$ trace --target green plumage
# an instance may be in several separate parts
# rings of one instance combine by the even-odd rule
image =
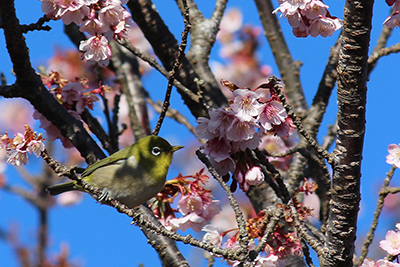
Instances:
[[[139,140],[134,144],[115,153],[110,156],[91,165],[82,173],[81,177],[86,181],[94,186],[99,188],[112,197],[118,200],[122,203],[132,208],[138,206],[157,194],[163,188],[168,170],[172,160],[172,154],[183,146],[172,146],[163,138],[156,136],[148,136]],[[50,195],[54,195],[73,190],[85,191],[73,181],[65,183],[54,185],[47,188]]]

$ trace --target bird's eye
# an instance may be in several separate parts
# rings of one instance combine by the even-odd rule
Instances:
[[[155,156],[156,156],[160,155],[161,151],[161,149],[159,147],[155,146],[154,148],[153,146],[151,153]]]

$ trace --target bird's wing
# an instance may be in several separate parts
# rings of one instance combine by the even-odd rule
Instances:
[[[99,161],[91,165],[82,173],[81,177],[85,177],[90,175],[91,174],[96,170],[99,168],[115,164],[120,164],[124,162],[129,157],[130,153],[130,149],[132,149],[132,146],[125,148],[116,152],[110,156]]]

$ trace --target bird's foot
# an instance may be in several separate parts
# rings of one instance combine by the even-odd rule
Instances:
[[[107,201],[109,197],[111,197],[109,190],[107,188],[103,188],[102,191],[101,195],[99,197],[98,195],[97,201],[101,203],[103,203]]]

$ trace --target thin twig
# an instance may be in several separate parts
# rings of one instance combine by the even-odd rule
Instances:
[[[387,47],[381,49],[375,53],[372,54],[368,59],[368,64],[372,65],[376,64],[376,63],[381,57],[391,55],[389,54],[395,53],[399,53],[400,51],[400,43]]]
[[[378,198],[376,209],[374,213],[374,217],[369,231],[364,242],[364,244],[362,248],[360,257],[358,261],[358,265],[361,265],[366,257],[368,253],[370,244],[372,243],[374,236],[374,234],[378,224],[380,215],[382,211],[385,197],[387,196],[389,192],[385,192],[385,191],[389,185],[392,178],[394,174],[396,167],[397,166],[393,165],[390,170],[387,174],[382,186],[382,187],[379,193],[379,200]]]
[[[296,145],[291,148],[290,148],[284,152],[280,153],[270,153],[265,150],[263,152],[268,156],[276,158],[283,157],[287,157],[285,156],[291,155],[297,152],[298,152],[298,150],[302,148],[297,145]]]
[[[297,232],[301,238],[305,240],[316,252],[319,256],[321,256],[323,252],[323,246],[321,242],[315,237],[310,234],[305,226],[300,222],[296,207],[294,205],[293,200],[289,201],[288,205],[290,209],[291,216],[293,219],[295,229],[296,228]]]
[[[275,228],[276,225],[281,218],[283,214],[283,209],[281,208],[272,208],[271,211],[267,211],[267,214],[270,215],[265,218],[269,220],[264,235],[258,243],[254,251],[258,253],[264,250],[267,243],[270,239],[270,235],[274,232]]]
[[[257,157],[260,161],[267,169],[268,171],[274,175],[274,178],[278,185],[282,196],[281,198],[284,203],[287,203],[290,199],[290,195],[284,182],[280,173],[268,160],[265,156],[259,149],[255,149],[254,151]]]
[[[39,30],[50,31],[52,28],[49,26],[43,26],[43,24],[52,20],[45,15],[42,16],[44,17],[39,18],[39,19],[36,23],[32,23],[28,25],[21,25],[21,32],[23,33],[27,33],[27,32],[36,30],[41,31]]]
[[[187,118],[183,115],[177,110],[170,108],[169,108],[165,116],[173,119],[177,122],[185,126],[198,140],[201,144],[205,144],[205,140],[198,137],[195,131],[195,127],[191,125]],[[162,109],[162,103],[158,100],[156,104],[151,98],[147,98],[147,103],[151,105],[157,113],[161,113]]]
[[[278,83],[276,77],[272,77],[269,79],[274,80],[275,85],[274,88],[277,91],[279,99],[280,99],[285,109],[295,125],[296,125],[298,131],[309,143],[319,154],[319,155],[327,160],[329,164],[333,164],[333,160],[330,154],[324,149],[320,146],[319,146],[317,141],[305,130],[302,124],[300,117],[296,116],[292,108],[287,102],[282,89],[281,88],[282,84]]]
[[[122,39],[120,40],[116,40],[118,43],[127,49],[132,53],[146,62],[151,66],[161,73],[164,77],[168,78],[169,77],[169,73],[163,66],[159,64],[155,58],[151,56],[147,53],[135,47],[126,39]],[[198,102],[200,101],[200,97],[196,94],[195,94],[177,80],[174,79],[173,84],[176,87],[186,94],[191,100]]]
[[[238,253],[244,255],[244,256],[248,254],[248,246],[249,240],[248,233],[246,229],[246,222],[244,218],[241,210],[229,187],[223,180],[219,175],[211,164],[207,157],[199,149],[196,152],[197,157],[206,165],[209,171],[218,182],[224,190],[227,196],[231,206],[235,214],[236,220],[238,224],[239,228],[239,232],[240,236],[239,241],[241,247],[241,251],[238,251]]]
[[[101,143],[104,149],[110,153],[111,154],[115,152],[112,147],[110,143],[110,139],[109,137],[97,119],[94,117],[92,115],[86,108],[82,113],[81,116],[82,120],[87,124],[91,132],[94,133]]]
[[[277,197],[281,199],[282,201],[286,203],[287,202],[281,191],[281,190],[278,184],[276,184],[269,174],[265,165],[267,160],[264,156],[260,158],[260,155],[257,156],[256,152],[249,149],[247,149],[246,152],[247,154],[250,158],[253,164],[261,169],[262,173],[263,173],[265,182],[270,186],[275,193]]]
[[[388,27],[382,27],[382,29],[381,33],[379,37],[376,45],[372,51],[370,57],[372,57],[377,53],[383,48],[386,47],[388,40],[391,35],[393,31],[393,29]],[[368,64],[368,73],[369,75],[376,66],[377,62],[377,61],[372,62],[374,63]],[[394,10],[392,8],[391,14]]]
[[[315,267],[315,265],[314,265],[311,257],[310,256],[309,248],[308,247],[306,242],[302,239],[301,242],[301,244],[303,252],[307,265],[311,267]]]
[[[185,54],[184,52],[186,48],[188,35],[190,31],[191,27],[189,16],[189,9],[186,0],[182,0],[183,5],[185,10],[184,15],[184,22],[185,26],[182,34],[182,38],[181,43],[178,50],[178,55],[171,71],[170,71],[168,83],[162,110],[154,130],[152,132],[153,135],[158,135],[159,132],[167,111],[170,104],[169,100],[170,100],[173,84],[174,79],[175,81],[175,75],[180,65]]]

